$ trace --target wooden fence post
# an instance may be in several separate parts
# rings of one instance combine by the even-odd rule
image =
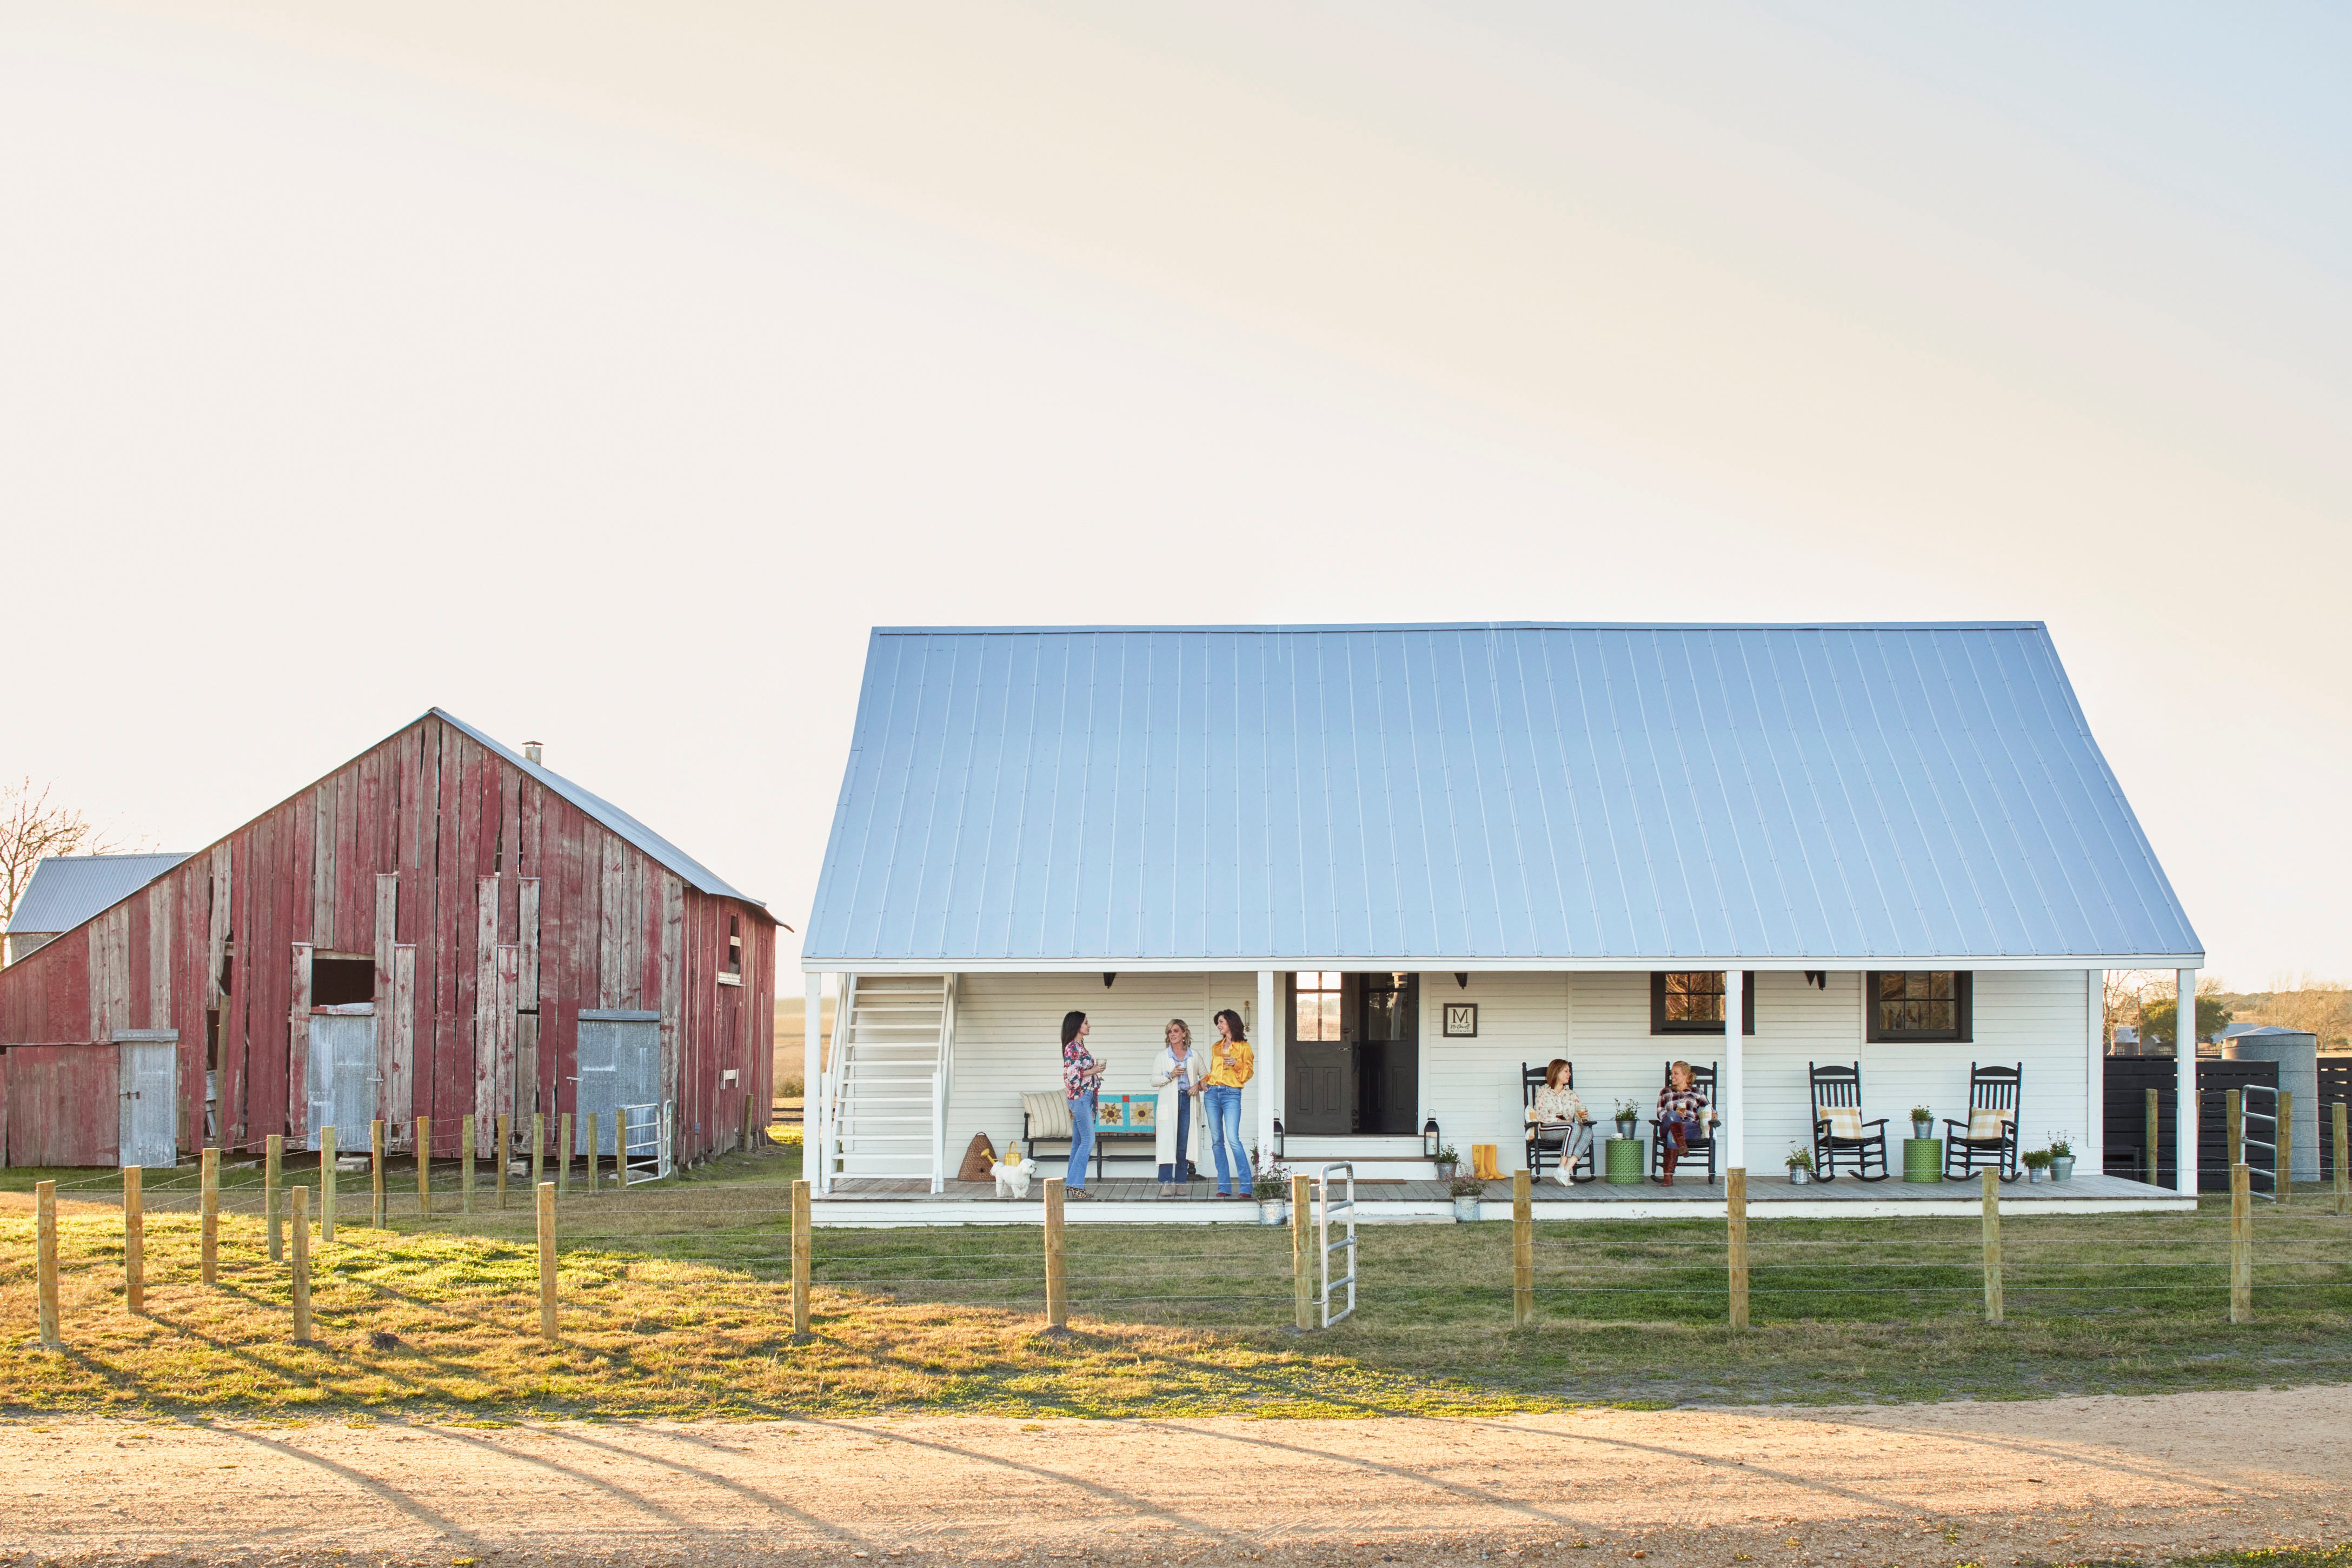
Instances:
[[[309,1227],[308,1217],[308,1188],[298,1184],[289,1192],[293,1230],[291,1284],[294,1342],[308,1343],[311,1341],[311,1314]]]
[[[58,1294],[58,1261],[55,1181],[49,1180],[36,1184],[37,1232],[37,1321],[40,1347],[52,1352],[62,1352]]]
[[[2352,1153],[2352,1148],[2347,1148],[2347,1103],[2338,1100],[2332,1108],[2334,1159],[2334,1186],[2336,1215],[2352,1215],[2352,1160],[2347,1160],[2347,1153]]]
[[[218,1184],[220,1150],[208,1146],[202,1151],[200,1158],[200,1257],[202,1283],[212,1286],[217,1283],[219,1188]]]
[[[555,1190],[551,1184],[541,1182],[534,1188],[540,1275],[540,1326],[542,1339],[550,1344],[557,1343],[557,1257],[555,1238]]]
[[[2252,1321],[2252,1251],[2251,1227],[2251,1189],[2249,1166],[2242,1163],[2231,1167],[2231,1256],[2229,1321],[2235,1324]]]
[[[372,1189],[372,1216],[373,1228],[383,1229],[386,1222],[385,1151],[385,1123],[381,1118],[371,1121]]]
[[[1986,1321],[1997,1324],[2005,1321],[2000,1242],[2000,1226],[1997,1170],[1989,1167],[1981,1173],[1982,1198],[1983,1273]]]
[[[501,1113],[496,1119],[495,1181],[497,1206],[502,1212],[506,1206],[510,1144],[510,1116]]]
[[[585,1189],[592,1194],[597,1190],[600,1134],[599,1113],[592,1112],[585,1117],[584,1130],[586,1149],[585,1173]]]
[[[125,1310],[134,1313],[143,1312],[143,1230],[142,1169],[135,1164],[122,1167],[124,1244]]]
[[[1746,1331],[1750,1323],[1746,1173],[1744,1168],[1729,1168],[1725,1172],[1727,1211],[1727,1257],[1730,1328]]]
[[[268,1259],[273,1263],[282,1261],[284,1258],[280,1183],[282,1175],[283,1136],[270,1133],[265,1141],[265,1213]]]
[[[546,1135],[546,1120],[543,1113],[534,1112],[532,1116],[530,1169],[530,1184],[534,1194],[543,1179]]]
[[[459,1121],[459,1179],[462,1213],[472,1214],[474,1207],[477,1151],[474,1117],[467,1115]]]
[[[1532,1215],[1530,1173],[1523,1169],[1513,1172],[1513,1327],[1526,1327],[1532,1321],[1534,1308],[1534,1235]]]
[[[331,1126],[320,1129],[320,1239],[323,1244],[334,1241],[334,1226],[338,1197],[336,1129]]]
[[[1293,1173],[1290,1190],[1294,1272],[1294,1319],[1297,1329],[1306,1331],[1315,1328],[1314,1296],[1318,1258],[1311,1223],[1310,1178],[1304,1173]]]
[[[2275,1097],[2276,1121],[2274,1131],[2274,1199],[2281,1204],[2287,1203],[2291,1196],[2292,1176],[2294,1099],[2292,1090],[2280,1089]]]
[[[2147,1181],[2148,1184],[2160,1186],[2160,1142],[2161,1122],[2159,1112],[2159,1094],[2156,1088],[2150,1087],[2145,1090]]]
[[[793,1336],[803,1340],[810,1334],[810,1285],[812,1253],[810,1183],[802,1178],[792,1184],[792,1274]]]
[[[1051,1331],[1066,1329],[1067,1311],[1064,1232],[1065,1177],[1044,1178],[1043,1207],[1047,1329]]]
[[[429,1164],[430,1155],[431,1117],[417,1117],[414,1124],[416,1156],[416,1175],[419,1218],[428,1219],[431,1212]]]
[[[2233,1167],[2243,1162],[2243,1118],[2244,1110],[2242,1091],[2238,1089],[2231,1089],[2224,1091],[2226,1157],[2226,1163]]]
[[[558,1163],[557,1168],[556,1187],[559,1196],[569,1193],[569,1172],[573,1148],[573,1113],[565,1112],[559,1115],[559,1133],[556,1151]]]

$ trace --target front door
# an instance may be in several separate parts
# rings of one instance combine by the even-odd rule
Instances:
[[[376,1095],[374,1006],[372,1003],[327,1005],[314,1008],[310,1020],[308,1089],[309,1120],[307,1148],[319,1151],[322,1129],[334,1127],[339,1153],[357,1152],[369,1147]]]
[[[1357,1132],[1400,1137],[1418,1133],[1418,1005],[1416,974],[1399,973],[1350,976],[1355,992],[1357,1100]]]
[[[1289,1039],[1285,1089],[1285,1131],[1294,1135],[1344,1135],[1356,1131],[1357,1071],[1351,1029],[1348,1026],[1349,977],[1336,972],[1306,972],[1291,975],[1288,994]]]

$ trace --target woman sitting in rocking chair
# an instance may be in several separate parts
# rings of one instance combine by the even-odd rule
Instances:
[[[1715,1119],[1706,1096],[1695,1087],[1692,1070],[1688,1063],[1678,1059],[1671,1064],[1668,1081],[1659,1093],[1657,1103],[1658,1136],[1662,1143],[1663,1175],[1650,1178],[1659,1185],[1673,1185],[1677,1161],[1686,1150],[1690,1141],[1701,1135],[1706,1124]]]
[[[1574,1169],[1592,1138],[1592,1121],[1570,1081],[1571,1068],[1568,1059],[1554,1058],[1547,1066],[1544,1084],[1534,1092],[1534,1102],[1526,1112],[1527,1121],[1536,1126],[1535,1135],[1541,1144],[1559,1147],[1559,1158],[1555,1175],[1563,1184],[1575,1184]]]

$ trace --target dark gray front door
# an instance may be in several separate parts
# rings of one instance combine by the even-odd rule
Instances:
[[[1367,1134],[1408,1135],[1418,1132],[1418,1015],[1417,975],[1410,973],[1376,973],[1353,976],[1356,1008],[1357,1131]]]
[[[1287,1002],[1289,1028],[1284,1119],[1286,1133],[1299,1135],[1345,1135],[1356,1131],[1357,1077],[1350,1003],[1354,987],[1349,977],[1335,972],[1306,972],[1290,975]]]

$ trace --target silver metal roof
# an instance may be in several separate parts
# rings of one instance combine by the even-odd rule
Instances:
[[[430,712],[540,782],[585,814],[706,894],[736,900],[765,909],[764,903],[735,889],[629,814],[542,765],[535,763],[453,714],[436,707]]]
[[[144,887],[187,858],[184,851],[44,858],[39,861],[23,890],[7,927],[11,933],[59,933],[68,931]]]
[[[856,728],[804,950],[806,968],[903,965],[1168,967],[1217,960],[1420,962],[1450,967],[1644,965],[1662,959],[1916,964],[2053,961],[2201,965],[2200,945],[2089,730],[2042,625],[2006,624],[1649,626],[1520,624],[1354,626],[880,628],[872,635]]]

